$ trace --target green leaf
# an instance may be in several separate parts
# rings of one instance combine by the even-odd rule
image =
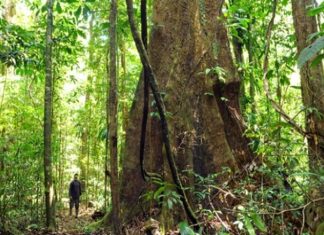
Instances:
[[[307,41],[310,42],[313,40],[314,40],[318,37],[322,35],[322,33],[320,32],[316,32],[311,34],[307,37]]]
[[[320,51],[324,48],[324,36],[319,38],[316,41],[309,46],[302,50],[302,51],[299,56],[298,61],[298,68],[302,68],[304,65],[306,63],[314,56]]]
[[[211,92],[205,92],[204,95],[209,96],[213,96],[215,95]]]
[[[250,235],[256,235],[255,231],[249,217],[247,216],[245,216],[244,219],[244,223],[247,230],[249,234]]]
[[[315,66],[321,63],[321,62],[324,58],[324,54],[321,54],[319,55],[312,61],[311,66]]]
[[[77,30],[78,35],[85,39],[86,39],[86,35],[84,31],[81,30]]]
[[[77,19],[80,17],[82,9],[80,5],[77,10],[76,10],[74,14]]]
[[[178,226],[180,229],[180,234],[183,235],[195,235],[195,233],[189,226],[187,222],[181,222]]]
[[[324,223],[320,223],[322,224],[319,224],[315,233],[315,235],[323,235],[324,233]]]
[[[167,203],[168,209],[172,209],[173,207],[173,203],[171,199],[167,199]]]
[[[267,230],[266,226],[263,221],[259,214],[254,213],[254,214],[251,215],[252,220],[253,222],[257,227],[259,229],[263,232],[267,232]]]
[[[62,8],[59,2],[57,2],[56,6],[56,10],[58,13],[62,13],[62,11],[63,13]]]
[[[310,16],[314,16],[320,13],[324,12],[324,2],[323,2],[320,4],[321,5],[313,9],[309,10],[308,15]]]
[[[47,4],[43,5],[41,8],[41,12],[43,12],[47,11]]]
[[[155,192],[153,197],[155,198],[153,199],[158,199],[159,196],[162,195],[165,190],[165,186],[162,186]]]
[[[83,15],[84,19],[87,19],[91,11],[91,10],[88,5],[85,4],[83,10]]]
[[[100,27],[102,30],[107,29],[108,29],[110,24],[108,23],[110,22],[103,22],[105,23],[101,23],[100,26]]]

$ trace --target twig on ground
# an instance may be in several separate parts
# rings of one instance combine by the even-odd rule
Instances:
[[[210,195],[208,195],[208,197],[209,203],[213,211],[213,212],[224,228],[228,231],[229,231],[229,229],[228,225],[225,224],[223,220],[222,220],[218,214],[218,213],[213,204],[211,200]]]
[[[279,215],[283,214],[287,212],[295,211],[307,208],[310,204],[320,201],[324,201],[324,197],[320,197],[322,198],[319,198],[312,200],[306,204],[295,208],[287,209],[276,212],[263,212],[257,213],[254,211],[245,211],[245,213],[248,212],[255,213],[261,215]],[[227,208],[225,208],[223,209],[234,213],[244,213],[244,212]]]

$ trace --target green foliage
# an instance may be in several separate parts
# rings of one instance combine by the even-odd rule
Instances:
[[[256,234],[255,229],[256,228],[260,230],[262,232],[267,232],[267,228],[263,220],[260,215],[255,212],[246,211],[246,209],[242,206],[238,206],[238,210],[240,211],[238,214],[238,220],[234,222],[240,229],[243,229],[243,223],[249,235],[254,235]]]
[[[219,80],[223,82],[225,82],[226,78],[226,71],[222,68],[218,66],[217,66],[213,68],[208,68],[205,70],[205,74],[208,75],[216,75]]]
[[[8,23],[5,19],[0,19],[0,62],[8,66],[14,66],[18,67],[23,65],[27,65],[31,63],[37,63],[36,58],[32,58],[35,54],[35,50],[41,48],[40,43],[36,41],[37,39],[33,31],[25,29],[17,25],[12,24]]]
[[[196,235],[199,233],[195,233],[193,229],[191,228],[190,227],[187,222],[181,222],[178,226],[180,230],[180,234],[183,235]]]
[[[323,180],[323,172],[316,174],[309,172],[306,144],[302,136],[295,134],[290,127],[273,109],[264,94],[262,82],[263,73],[262,68],[265,44],[265,35],[272,1],[256,1],[238,0],[227,2],[224,11],[224,18],[232,40],[237,40],[243,47],[243,61],[235,63],[242,76],[242,111],[247,129],[245,134],[250,140],[251,149],[258,156],[260,165],[237,180],[233,179],[235,189],[228,184],[221,185],[218,180],[234,174],[228,168],[205,177],[193,172],[184,172],[195,179],[195,187],[185,189],[192,194],[194,203],[205,208],[197,208],[201,217],[209,222],[220,222],[216,215],[223,216],[227,213],[225,191],[239,199],[239,204],[229,217],[235,218],[235,227],[241,234],[277,233],[291,234],[298,220],[303,217],[300,210],[281,217],[274,213],[281,210],[301,206],[307,198],[309,189]],[[54,3],[54,84],[53,156],[54,176],[57,195],[57,210],[63,209],[67,186],[73,173],[85,170],[84,181],[87,185],[83,200],[97,200],[97,208],[105,208],[105,202],[109,202],[109,188],[105,196],[103,167],[105,163],[105,143],[107,132],[105,119],[107,78],[106,63],[109,25],[108,18],[107,2],[91,0],[61,0]],[[13,22],[0,17],[0,232],[6,231],[16,234],[37,230],[43,226],[43,140],[42,136],[44,71],[44,44],[46,7],[41,0],[17,0],[16,3],[29,7],[30,14],[28,23],[21,21]],[[295,68],[295,37],[292,32],[290,1],[279,1],[278,12],[270,49],[268,77],[272,95],[289,115],[300,125],[305,125],[305,114],[313,113],[320,119],[323,115],[315,109],[302,107],[300,84],[294,80]],[[118,148],[122,163],[128,161],[125,149],[125,132],[139,77],[142,67],[132,41],[124,2],[120,2],[118,26],[119,79],[118,84],[119,101],[118,114]],[[170,211],[181,205],[181,198],[174,185],[157,178],[154,182],[154,190],[145,194],[146,200],[151,200]],[[312,64],[320,63],[324,55],[320,53],[324,46],[323,32],[308,37],[313,43],[301,53],[297,63],[300,68],[314,57]],[[200,73],[224,81],[227,75],[225,69],[216,64]],[[181,234],[196,234],[185,221],[178,225]],[[206,23],[206,6],[200,1],[201,23]],[[310,15],[322,14],[324,7],[323,3],[310,11]],[[99,222],[86,227],[84,232],[89,234],[98,228]],[[222,201],[224,207],[212,208],[214,200]],[[206,90],[203,97],[213,100],[214,94]],[[155,104],[152,100],[152,117],[159,118],[158,112],[154,112]],[[172,120],[174,114],[166,112],[167,117]],[[224,197],[212,198],[214,192]],[[136,13],[139,17],[139,7],[137,2]],[[217,53],[220,47],[212,45]],[[224,102],[229,100],[225,97],[220,97]],[[162,96],[167,99],[167,93]]]
[[[324,223],[321,223],[318,227],[315,233],[315,235],[320,235],[324,234]]]
[[[302,51],[299,56],[298,61],[298,67],[301,68],[312,58],[320,52],[324,47],[324,37],[319,37],[321,38],[316,39],[311,45],[304,49]],[[316,60],[317,65],[320,61],[321,63],[322,55],[321,57],[317,57],[317,62]]]
[[[310,16],[314,16],[319,14],[323,12],[324,12],[324,2],[320,2],[322,3],[318,6],[310,10],[309,9],[308,15]]]
[[[312,35],[309,35],[309,41],[312,41],[314,37],[320,36],[313,42],[307,47],[302,50],[298,58],[298,67],[301,68],[313,58],[312,65],[315,65],[320,64],[324,56],[323,54],[319,54],[319,52],[321,52],[324,47],[324,37],[320,35],[323,35],[323,30],[321,30],[321,31]],[[324,2],[322,2],[319,6],[309,10],[308,15],[311,16],[315,16],[320,14],[324,12]]]
[[[181,204],[181,197],[176,191],[176,187],[175,185],[168,182],[163,181],[160,179],[156,179],[152,182],[157,185],[157,189],[155,191],[151,191],[147,192],[144,196],[145,200],[149,201],[151,200],[156,201],[156,202],[170,210],[172,210],[175,205],[180,204]]]

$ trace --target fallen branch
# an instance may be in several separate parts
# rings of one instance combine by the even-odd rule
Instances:
[[[225,223],[220,217],[218,214],[218,213],[214,206],[210,197],[210,195],[208,195],[209,205],[210,203],[211,208],[213,211],[213,212],[219,221],[226,230],[227,231],[231,230],[230,229],[228,225],[226,224]]]

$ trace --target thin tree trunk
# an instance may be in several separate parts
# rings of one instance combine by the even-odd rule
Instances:
[[[59,129],[59,135],[58,154],[57,174],[56,183],[58,188],[57,197],[57,201],[60,202],[61,202],[62,192],[61,184],[61,180],[62,162],[62,129]],[[59,121],[59,125],[61,125],[61,121]]]
[[[256,115],[256,111],[255,92],[255,80],[253,72],[253,69],[251,69],[251,71],[249,74],[249,92],[251,107],[251,113],[252,115]],[[248,56],[249,66],[251,67],[255,66],[253,50],[253,40],[252,36],[253,22],[252,24],[253,20],[250,16],[251,23],[250,21],[248,28],[249,33],[248,46],[247,44],[248,50]],[[253,117],[251,125],[252,123],[252,126],[255,122],[255,117]]]
[[[128,113],[127,106],[125,101],[127,98],[127,93],[126,89],[127,83],[127,74],[126,55],[126,49],[125,42],[124,40],[121,44],[120,49],[121,53],[120,60],[122,71],[121,87],[120,92],[120,97],[121,95],[123,101],[120,106],[121,106],[122,118],[122,122],[123,136],[121,136],[122,141],[121,145],[119,161],[119,165],[122,167],[125,156],[125,136],[124,132],[126,128],[128,121]],[[120,171],[119,174],[123,174]]]
[[[104,206],[105,212],[108,208],[108,178],[110,173],[109,170],[108,157],[109,153],[108,152],[108,148],[106,147],[106,151],[107,151],[105,155],[104,166]],[[107,147],[109,145],[108,140],[108,135],[106,138],[106,145]]]
[[[46,70],[45,98],[44,129],[44,177],[45,193],[46,215],[46,224],[48,228],[54,228],[54,192],[52,178],[52,113],[53,101],[52,92],[53,88],[52,83],[53,76],[52,71],[52,48],[53,42],[52,38],[53,28],[53,6],[54,0],[47,0],[47,19],[46,42],[45,60]]]
[[[84,185],[83,189],[85,192],[85,197],[86,207],[88,206],[89,196],[89,177],[88,172],[89,174],[90,151],[90,138],[91,132],[90,128],[91,122],[91,110],[92,106],[91,101],[91,93],[93,82],[93,76],[89,75],[87,78],[86,89],[85,102],[84,106],[85,116],[84,114],[85,121],[84,128],[82,134],[82,143],[80,159],[79,159],[81,171],[81,176],[82,184]],[[93,29],[94,15],[92,15],[89,24],[90,45],[94,44],[93,43]],[[91,47],[88,52],[89,54],[89,63],[93,63],[94,58],[93,57],[93,52]]]
[[[81,138],[82,142],[81,150],[81,154],[79,158],[79,162],[81,171],[80,177],[82,184],[82,190],[85,191],[86,199],[86,204],[87,206],[88,198],[88,179],[89,159],[90,155],[89,151],[90,145],[89,141],[90,137],[90,133],[91,113],[91,107],[90,92],[92,85],[93,78],[92,76],[88,76],[87,80],[86,93],[84,109],[85,111],[85,122]],[[89,58],[91,62],[92,60],[92,56],[91,52]]]
[[[80,154],[78,158],[78,164],[80,168],[80,181],[83,182],[84,182],[86,173],[86,165],[85,161],[87,149],[87,141],[88,135],[86,127],[83,127],[83,129],[81,135],[81,149]],[[85,102],[86,104],[89,98],[88,97],[87,91],[86,94]],[[84,115],[86,115],[85,120],[85,122],[87,122],[87,114]],[[86,113],[86,108],[85,110]],[[86,107],[86,105],[84,106]],[[88,124],[84,124],[86,125]]]
[[[114,234],[121,234],[120,222],[119,187],[118,164],[118,141],[117,128],[118,122],[117,118],[118,114],[118,101],[117,72],[117,22],[118,0],[111,0],[110,19],[110,28],[109,33],[110,41],[109,46],[110,50],[109,57],[109,98],[107,101],[107,118],[109,115],[109,119],[107,119],[107,132],[109,137],[109,141],[107,143],[107,150],[109,149],[110,156],[111,182],[112,211],[112,218],[111,216],[113,226]]]
[[[94,165],[95,173],[94,178],[95,176],[94,185],[94,194],[96,198],[98,194],[98,184],[100,181],[101,163],[100,158],[99,160],[98,147],[98,141],[96,137],[93,143],[93,153]]]
[[[58,178],[60,196],[60,202],[62,202],[62,200],[64,193],[64,188],[63,190],[64,182],[64,172],[65,166],[64,168],[65,158],[65,149],[66,143],[65,145],[66,139],[66,137],[65,139],[66,133],[65,133],[65,137],[63,131],[65,128],[65,127],[62,122],[62,116],[61,118],[61,126],[62,124],[60,131],[60,140],[61,138],[60,145],[60,158],[59,163],[60,167],[59,172],[59,180]]]
[[[38,223],[39,219],[39,206],[40,208],[39,203],[39,199],[41,195],[41,188],[40,188],[42,184],[41,181],[40,173],[38,173],[37,178],[36,185],[37,183],[36,194],[36,220]]]
[[[320,173],[324,167],[324,122],[323,118],[324,110],[324,88],[323,71],[322,62],[312,67],[310,63],[307,63],[300,71],[303,102],[305,107],[308,108],[317,109],[317,112],[306,111],[306,130],[309,136],[308,141],[308,145],[309,165],[311,172],[320,175]],[[316,17],[309,16],[307,12],[309,7],[313,6],[314,0],[292,0],[292,5],[295,31],[296,35],[298,54],[311,43],[308,39],[310,35],[317,32],[317,28]],[[306,211],[306,222],[313,232],[314,232],[318,229],[320,224],[324,222],[324,201],[315,203],[308,207]],[[310,193],[312,199],[324,197],[324,184],[316,177],[312,177],[312,187]],[[321,114],[320,116],[316,112]]]
[[[88,208],[90,194],[89,177],[90,160],[90,149],[91,151],[90,145],[91,141],[90,143],[90,135],[88,135],[88,137],[87,144],[88,142],[87,149],[87,155],[86,172],[85,184],[86,196],[86,208]],[[90,114],[91,112],[91,107],[90,109]],[[89,129],[89,124],[88,127]]]

